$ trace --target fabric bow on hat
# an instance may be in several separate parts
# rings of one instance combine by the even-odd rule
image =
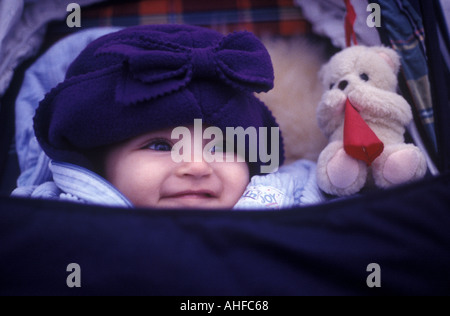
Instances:
[[[97,50],[95,56],[112,55],[123,57],[121,68],[123,68],[123,74],[117,83],[116,92],[116,100],[122,104],[131,105],[145,101],[149,101],[177,91],[186,86],[195,78],[200,78],[220,80],[236,89],[251,92],[267,92],[273,88],[274,74],[270,56],[261,42],[252,34],[248,32],[238,32],[225,37],[218,45],[204,48],[188,48],[174,44],[160,42],[142,36],[133,38],[123,38],[122,40],[107,44]]]

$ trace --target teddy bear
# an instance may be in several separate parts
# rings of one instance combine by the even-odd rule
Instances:
[[[346,49],[337,54],[321,69],[319,76],[327,91],[324,93],[317,109],[317,116],[319,127],[329,140],[328,144],[319,156],[317,171],[317,181],[321,190],[328,194],[338,196],[348,196],[360,192],[364,187],[375,184],[379,188],[387,188],[421,179],[427,173],[427,163],[423,152],[414,145],[405,143],[406,126],[413,120],[412,110],[407,101],[397,93],[399,72],[401,64],[400,56],[392,49],[385,47],[354,46]]]

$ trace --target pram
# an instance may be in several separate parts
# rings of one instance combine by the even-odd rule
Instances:
[[[20,173],[16,151],[12,141],[15,130],[14,108],[26,69],[55,41],[76,30],[67,28],[66,21],[50,23],[47,33],[47,44],[39,45],[40,53],[32,50],[17,60],[12,81],[6,86],[0,105],[0,118],[2,129],[0,136],[0,175],[2,181],[0,203],[0,295],[166,295],[195,296],[214,295],[237,296],[295,295],[449,295],[450,290],[450,145],[449,38],[439,1],[397,0],[374,0],[382,9],[382,27],[378,30],[383,43],[397,48],[412,68],[405,67],[401,84],[403,93],[415,107],[417,134],[412,138],[421,139],[430,157],[430,168],[434,175],[418,183],[310,207],[273,212],[227,212],[138,210],[134,211],[37,200],[15,199],[8,197]],[[186,0],[98,1],[83,1],[83,27],[136,25],[142,23],[184,23],[210,26],[222,30],[248,29],[258,34],[275,33],[285,36],[321,31],[308,11],[308,1],[297,1],[302,10],[289,0],[215,1],[209,4]],[[66,268],[74,262],[81,268],[81,288],[71,288],[68,282],[71,271]],[[333,8],[345,16],[344,0],[314,1],[318,6]],[[416,91],[427,91],[414,84],[425,79],[429,84],[429,97]],[[40,5],[29,3],[22,8],[25,13]],[[50,19],[39,22],[45,26]]]

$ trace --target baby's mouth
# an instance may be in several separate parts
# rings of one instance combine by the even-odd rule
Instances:
[[[217,196],[213,191],[207,190],[187,190],[189,191],[184,191],[172,194],[170,194],[164,197],[166,199],[176,199],[195,200],[200,200],[216,198]]]

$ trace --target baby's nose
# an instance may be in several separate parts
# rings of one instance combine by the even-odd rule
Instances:
[[[210,176],[213,172],[211,165],[207,162],[203,160],[204,161],[198,162],[193,161],[191,162],[187,162],[181,163],[181,164],[178,169],[178,176],[185,177],[185,176],[190,177],[196,178],[198,179]]]
[[[338,86],[339,89],[343,91],[344,90],[346,89],[349,83],[347,80],[344,80],[340,82]]]

